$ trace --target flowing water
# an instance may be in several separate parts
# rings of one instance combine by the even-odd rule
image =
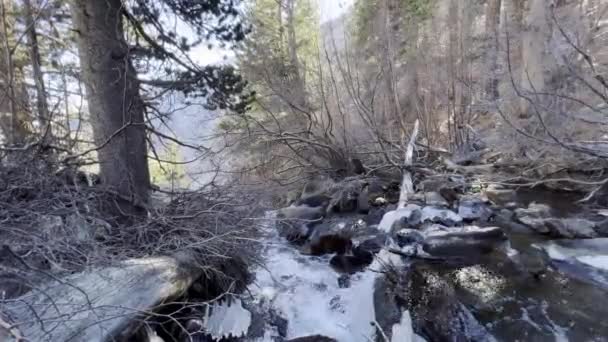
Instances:
[[[492,259],[485,263],[463,267],[451,267],[435,266],[443,277],[453,283],[458,298],[498,341],[608,341],[608,286],[603,287],[576,276],[566,268],[547,261],[547,257],[536,246],[547,242],[546,238],[528,234],[511,234],[510,239],[511,250],[509,259]],[[305,255],[277,235],[270,213],[265,237],[264,250],[265,265],[256,269],[256,279],[250,288],[254,306],[273,313],[281,318],[278,322],[266,321],[263,336],[252,339],[256,341],[282,341],[280,334],[287,339],[312,335],[325,335],[341,342],[376,341],[376,330],[371,323],[378,320],[374,308],[374,286],[381,263],[377,260],[364,270],[351,275],[340,274],[329,265],[330,255],[321,257]],[[522,208],[533,201],[547,202],[562,216],[586,215],[585,207],[573,205],[571,197],[563,198],[542,193],[520,193],[517,198]],[[591,263],[605,259],[593,259]]]

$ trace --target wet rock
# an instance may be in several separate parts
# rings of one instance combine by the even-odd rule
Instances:
[[[398,245],[401,247],[423,242],[424,237],[420,231],[412,229],[400,229],[395,235],[395,239]]]
[[[484,326],[478,322],[469,310],[463,304],[458,301],[453,288],[450,284],[434,272],[416,268],[410,274],[405,293],[407,298],[404,298],[404,302],[409,304],[407,308],[412,315],[414,330],[418,332],[423,332],[428,341],[495,341],[494,337],[490,334]]]
[[[331,198],[329,205],[329,210],[338,213],[351,213],[357,211],[359,203],[359,195],[361,191],[362,187],[361,183],[357,181],[341,183],[339,189],[334,192]]]
[[[473,226],[444,229],[434,229],[429,231],[425,231],[425,238],[422,246],[424,251],[432,256],[441,257],[474,257],[490,253],[502,245],[508,239],[503,231],[497,227],[493,227],[481,228]]]
[[[440,194],[440,193],[432,191],[434,192],[428,192],[424,193],[424,200],[426,205],[430,206],[443,207],[447,207],[449,204],[447,200]]]
[[[554,218],[550,219],[546,219],[545,224],[549,231],[549,235],[560,238],[591,238],[598,237],[598,235],[594,229],[595,223],[588,220],[576,218],[569,218],[563,219]]]
[[[448,209],[444,209],[432,207],[424,207],[421,212],[421,217],[420,219],[421,223],[435,223],[450,227],[455,226],[462,223],[463,220],[461,216],[452,211]]]
[[[422,212],[420,206],[413,204],[408,204],[406,207],[387,212],[384,215],[379,225],[378,229],[383,232],[390,233],[395,230],[409,227],[418,225],[422,216]]]
[[[341,288],[349,288],[350,286],[351,281],[350,280],[350,276],[346,274],[344,274],[339,277],[338,278],[338,287]]]
[[[370,209],[368,185],[365,185],[361,192],[358,195],[357,204],[358,208],[357,208],[359,213],[366,214],[368,213]]]
[[[311,255],[317,255],[332,254],[334,253],[343,254],[351,250],[352,246],[351,236],[353,235],[352,229],[355,225],[349,225],[345,222],[325,222],[315,228],[309,239],[310,241],[309,245]]]
[[[558,218],[550,217],[551,213],[550,207],[541,204],[531,203],[528,208],[520,208],[515,210],[515,216],[517,220],[537,232],[543,234],[558,238],[592,238],[600,236],[596,231],[596,223],[589,220],[578,218]]]
[[[507,209],[503,209],[494,214],[493,220],[493,224],[502,228],[506,231],[513,233],[520,234],[530,234],[535,232],[528,226],[515,222],[514,213]]]
[[[342,255],[334,255],[330,260],[330,264],[336,271],[344,273],[352,274],[361,271],[366,267],[370,265],[373,261],[373,256],[366,256]]]
[[[599,236],[604,237],[608,237],[608,219],[606,219],[596,223],[595,230],[598,234]]]
[[[453,206],[451,205],[460,199],[460,195],[457,191],[452,188],[440,188],[439,193],[447,202],[449,206]]]
[[[388,210],[388,208],[386,207],[371,207],[369,213],[364,217],[365,222],[369,225],[376,225],[380,223],[384,215]]]
[[[486,202],[482,199],[477,197],[469,196],[465,197],[463,196],[460,200],[458,207],[458,213],[464,220],[469,221],[478,221],[487,222],[494,212],[489,208]]]
[[[330,202],[331,199],[332,198],[324,194],[317,194],[319,195],[314,195],[298,199],[295,203],[298,206],[305,205],[311,207],[318,207],[327,208]]]
[[[380,252],[385,245],[387,241],[387,236],[382,234],[377,236],[364,240],[355,246],[352,250],[353,255],[361,260],[365,261],[365,262],[373,260],[374,255]]]
[[[528,226],[539,233],[546,234],[550,232],[549,228],[545,225],[545,219],[551,215],[551,208],[547,205],[535,203],[531,203],[527,208],[519,208],[515,210],[515,217],[519,222]]]
[[[318,255],[333,254],[335,253],[340,254],[344,254],[352,249],[352,243],[350,238],[342,236],[336,235],[326,235],[314,239],[310,244],[310,254],[320,256]]]
[[[401,315],[401,309],[397,303],[395,293],[398,290],[394,288],[394,282],[389,282],[386,275],[379,277],[375,280],[373,296],[374,304],[375,320],[384,333],[390,333],[393,325],[399,322]],[[398,274],[392,274],[390,275],[401,276]],[[379,341],[383,341],[380,338]]]
[[[514,202],[516,198],[516,194],[515,190],[506,188],[501,186],[497,184],[490,184],[483,192],[488,199],[494,203],[499,204],[503,204],[511,202]]]
[[[301,206],[292,206],[280,209],[277,213],[277,228],[281,236],[293,242],[303,242],[310,235],[312,226],[323,218],[325,214],[325,210],[321,207],[311,207],[303,205]]]
[[[325,336],[319,335],[314,335],[310,336],[300,337],[288,340],[285,342],[338,342],[337,340]]]

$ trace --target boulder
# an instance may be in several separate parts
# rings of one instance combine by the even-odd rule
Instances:
[[[543,234],[558,238],[592,238],[600,236],[596,231],[597,227],[597,223],[586,219],[576,218],[559,218],[551,217],[551,208],[542,204],[531,203],[527,209],[521,208],[515,210],[515,216],[517,220],[537,232]]]
[[[462,196],[459,202],[458,209],[458,214],[465,220],[470,222],[473,221],[478,221],[487,222],[494,212],[492,211],[484,200],[478,197],[468,196]]]
[[[417,225],[420,223],[420,219],[422,215],[421,208],[420,206],[413,204],[408,204],[407,206],[391,211],[385,213],[378,227],[379,230],[390,234],[393,230],[400,229]]]
[[[397,231],[395,235],[395,239],[397,243],[400,247],[404,247],[413,244],[420,243],[424,240],[424,236],[420,231],[412,229],[402,229]]]
[[[358,195],[357,202],[358,212],[362,214],[368,214],[370,210],[369,195],[368,186],[366,185]]]
[[[339,213],[350,213],[354,212],[358,210],[359,202],[359,196],[362,189],[362,184],[358,181],[352,181],[348,182],[343,182],[339,187],[332,195],[331,199],[329,203],[329,210]]]
[[[393,325],[399,322],[401,313],[401,309],[397,303],[395,292],[394,284],[391,280],[387,279],[387,275],[383,274],[375,279],[373,296],[374,304],[375,321],[385,334],[390,334]],[[392,275],[399,276],[399,274],[390,274]],[[376,340],[383,341],[380,338]],[[379,331],[376,335],[380,335]]]
[[[497,184],[491,184],[486,188],[484,189],[483,194],[491,201],[496,204],[501,205],[512,202],[516,201],[516,194],[515,190],[511,189],[505,188]]]
[[[363,270],[372,263],[374,259],[373,256],[365,255],[360,256],[352,255],[337,254],[330,259],[330,265],[338,272],[352,274]]]
[[[325,210],[321,207],[311,207],[303,205],[301,206],[292,206],[281,209],[277,211],[277,225],[276,225],[280,235],[293,242],[302,242],[307,239],[311,232],[313,225],[321,220],[325,215]]]
[[[352,251],[353,255],[367,260],[372,257],[379,252],[386,245],[387,239],[387,235],[380,234],[380,235],[366,239],[355,245]]]
[[[332,198],[324,194],[316,194],[318,195],[314,195],[301,198],[294,202],[296,206],[301,206],[303,205],[311,207],[318,207],[327,208],[330,202],[331,199]]]
[[[424,201],[427,206],[443,207],[447,207],[449,204],[447,200],[438,192],[425,192],[424,195]]]
[[[457,298],[455,291],[451,284],[438,274],[422,265],[414,265],[409,271],[405,281],[402,285],[403,289],[397,292],[401,303],[405,303],[405,308],[411,314],[414,331],[422,333],[428,341],[495,341],[495,339],[487,330]]]
[[[491,227],[481,228],[474,226],[440,229],[433,229],[424,232],[425,238],[422,247],[424,251],[432,256],[439,257],[475,257],[489,253],[503,245],[507,238],[503,231],[497,227]]]
[[[338,254],[344,254],[352,250],[351,236],[353,235],[352,226],[347,224],[346,222],[325,222],[315,228],[309,238],[310,253],[313,255],[320,255],[337,253]]]
[[[433,207],[424,207],[421,212],[420,223],[435,223],[450,227],[458,225],[462,223],[463,219],[457,214],[449,209],[445,209]]]
[[[528,226],[539,233],[544,234],[549,233],[549,229],[546,225],[544,219],[549,218],[551,214],[551,208],[547,205],[535,203],[529,204],[528,208],[519,208],[515,210],[515,217],[519,222]]]
[[[514,214],[511,210],[505,209],[501,209],[494,215],[493,220],[493,224],[500,227],[504,230],[508,232],[519,234],[530,234],[535,232],[530,227],[520,223],[514,221]]]
[[[549,219],[545,219],[545,225],[548,229],[551,236],[559,238],[590,238],[599,237],[594,228],[596,224],[593,222],[585,219],[575,218],[553,218]]]

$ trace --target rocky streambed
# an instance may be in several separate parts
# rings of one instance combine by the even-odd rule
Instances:
[[[339,183],[317,181],[306,186],[298,199],[290,206],[268,213],[264,241],[264,265],[255,270],[256,278],[243,305],[253,314],[246,340],[258,341],[606,341],[608,334],[606,296],[608,289],[608,242],[604,212],[580,207],[554,193],[522,194],[510,189],[491,187],[473,193],[458,178],[428,181],[418,186],[420,191],[409,198],[406,207],[396,209],[397,185],[375,178],[368,179],[352,178]]]

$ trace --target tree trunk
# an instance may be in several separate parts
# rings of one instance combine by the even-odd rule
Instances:
[[[37,33],[36,28],[36,22],[34,18],[33,9],[30,0],[23,0],[25,19],[29,49],[29,53],[31,61],[37,96],[37,102],[38,118],[44,133],[46,128],[50,123],[50,119],[48,110],[48,106],[46,98],[46,92],[43,74],[41,68],[41,58],[39,50]],[[48,136],[43,138],[47,140]],[[49,128],[48,132],[51,132]]]
[[[488,67],[489,72],[486,87],[486,95],[489,101],[496,101],[499,97],[497,70],[499,46],[499,34],[500,20],[502,0],[489,0],[486,6],[485,30],[487,35],[488,43],[488,52],[489,56]]]
[[[21,145],[25,142],[30,132],[28,124],[29,120],[27,111],[28,107],[27,95],[24,86],[22,74],[18,74],[13,62],[13,58],[14,52],[10,42],[14,34],[14,14],[11,19],[12,1],[0,0],[0,106],[0,127],[7,141],[14,145]]]
[[[93,127],[94,139],[97,146],[101,180],[104,185],[137,205],[143,205],[147,203],[150,184],[147,158],[146,133],[144,118],[144,105],[139,93],[139,85],[124,36],[123,22],[121,10],[123,5],[121,0],[90,1],[86,0],[72,0],[70,4],[75,28],[78,34],[78,44],[82,77],[85,84],[89,111]]]
[[[289,54],[290,66],[293,71],[293,84],[294,86],[292,94],[294,94],[292,101],[294,101],[299,110],[308,110],[308,102],[306,92],[305,81],[303,71],[298,57],[297,50],[298,47],[295,24],[295,14],[296,0],[288,0],[286,3],[287,16],[286,20],[287,30],[288,52]]]

